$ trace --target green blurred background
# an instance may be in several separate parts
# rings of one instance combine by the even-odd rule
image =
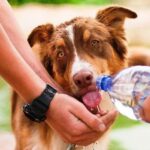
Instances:
[[[10,124],[10,92],[11,94],[9,86],[1,77],[0,79],[0,131],[10,131],[10,127],[11,129]]]
[[[116,0],[8,0],[11,4],[15,5],[19,5],[31,2],[33,3],[37,3],[50,4],[103,4],[101,5],[105,4],[109,4],[113,2],[116,2]]]

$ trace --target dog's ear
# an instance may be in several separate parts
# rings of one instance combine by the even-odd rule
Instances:
[[[44,25],[41,25],[37,27],[32,31],[28,37],[28,41],[31,47],[37,42],[41,43],[46,41],[50,39],[54,30],[54,28],[52,24],[48,24]]]
[[[109,7],[103,10],[99,10],[96,16],[96,19],[100,22],[101,22],[107,26],[108,26],[118,29],[116,30],[120,29],[118,30],[122,29],[124,24],[125,18],[136,18],[137,16],[138,15],[134,12],[128,9],[121,7],[117,7],[118,6],[114,7]]]
[[[42,46],[42,44],[46,43],[45,44],[45,46],[47,41],[48,43],[51,38],[54,31],[54,28],[52,24],[47,24],[45,25],[41,25],[37,27],[34,29],[33,30],[28,37],[28,42],[32,48],[35,54],[39,59],[42,63],[51,76],[53,75],[51,60],[49,56],[48,55],[47,49]]]
[[[121,59],[122,60],[124,60],[126,52],[127,52],[126,47],[124,43],[125,39],[126,40],[124,32],[124,22],[126,18],[136,18],[137,16],[138,15],[134,12],[128,9],[121,7],[117,7],[118,6],[114,7],[109,7],[103,10],[99,10],[96,16],[96,19],[100,22],[104,24],[108,29],[110,33],[112,38],[110,42],[117,54]]]

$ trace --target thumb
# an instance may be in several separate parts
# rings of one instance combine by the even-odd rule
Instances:
[[[77,108],[73,109],[73,112],[72,112],[76,117],[82,121],[88,126],[95,131],[101,131],[103,132],[106,128],[106,127],[102,120],[97,117],[97,116],[93,114],[89,111],[87,109],[83,104],[79,103],[77,106],[76,104]]]

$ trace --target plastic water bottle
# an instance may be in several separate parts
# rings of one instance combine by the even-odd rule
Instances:
[[[143,103],[145,99],[149,96],[150,96],[150,67],[146,66],[136,66],[128,68],[127,68],[121,71],[117,74],[113,76],[106,76],[108,75],[101,76],[97,78],[96,83],[97,87],[101,90],[108,92],[112,101],[116,107],[119,112],[128,117],[135,120],[143,120],[140,115],[140,111],[142,108]]]

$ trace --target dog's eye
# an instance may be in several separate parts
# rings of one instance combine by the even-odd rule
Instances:
[[[59,50],[58,54],[57,52],[57,57],[59,58],[63,58],[64,56],[65,55],[63,50]]]
[[[95,48],[98,48],[99,46],[100,41],[96,40],[92,40],[91,42],[91,46]]]

